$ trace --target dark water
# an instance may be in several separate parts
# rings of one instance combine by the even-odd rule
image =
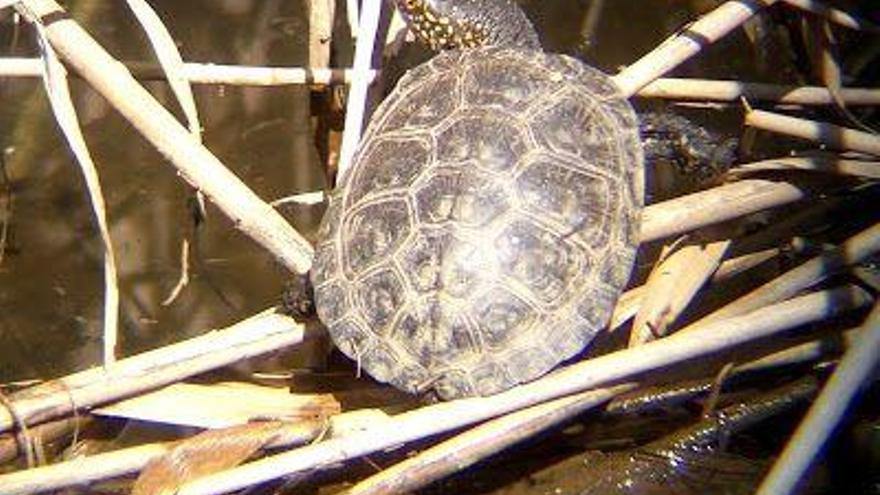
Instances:
[[[0,269],[0,382],[64,374],[99,363],[102,291],[100,246],[81,178],[53,121],[39,79],[5,78],[0,79],[0,140],[12,203],[11,216],[0,210],[9,232]],[[189,190],[165,161],[119,115],[81,81],[73,80],[73,91],[82,124],[102,178],[119,265],[122,303],[120,355],[130,354],[231,323],[275,303],[285,273],[270,257],[239,232],[214,208],[209,206],[207,222],[197,231],[192,282],[171,306],[160,305],[178,279],[180,242],[192,228]],[[195,86],[207,146],[263,198],[270,201],[294,193],[319,189],[325,185],[313,140],[309,87],[254,88]],[[306,1],[240,0],[182,2],[159,0],[152,2],[174,36],[186,61],[254,65],[303,66],[308,65]],[[532,0],[523,2],[549,50],[572,54],[611,73],[643,54],[715,2],[694,0],[606,1],[599,11],[596,1]],[[678,75],[797,82],[801,77],[791,56],[761,44],[774,38],[762,21],[736,32],[678,71]],[[70,2],[71,13],[113,54],[123,60],[153,60],[144,36],[123,3],[84,1]],[[4,56],[36,56],[33,34],[27,25],[16,25],[8,8],[0,14],[0,53]],[[295,226],[309,235],[320,219],[321,208],[289,206],[282,210]],[[351,51],[342,17],[346,9],[340,1],[337,65],[347,65]],[[171,108],[177,108],[165,83],[149,82],[148,88]],[[708,110],[707,118],[739,123],[740,114],[735,110]],[[8,195],[0,197],[0,207],[7,203]]]

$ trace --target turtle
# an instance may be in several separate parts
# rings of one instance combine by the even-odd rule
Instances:
[[[636,113],[608,75],[568,56],[543,52],[537,33],[524,13],[512,0],[395,0],[415,35],[440,52],[405,74],[374,113],[353,159],[331,196],[319,229],[311,277],[317,313],[337,347],[374,378],[415,394],[432,393],[442,400],[491,395],[537,378],[583,350],[606,324],[632,269],[638,244],[644,192],[643,160]]]

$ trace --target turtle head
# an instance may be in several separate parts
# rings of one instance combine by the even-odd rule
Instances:
[[[417,37],[435,50],[495,45],[527,48],[540,50],[541,46],[534,28],[523,12],[513,0],[395,0],[396,5]]]

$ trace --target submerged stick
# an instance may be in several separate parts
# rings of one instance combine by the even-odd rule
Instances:
[[[866,382],[880,360],[880,304],[877,304],[856,336],[856,342],[844,356],[814,403],[757,491],[757,495],[785,495],[793,492],[798,484],[805,479],[806,472],[845,414],[854,404],[857,394],[862,387],[866,386]]]
[[[94,368],[73,374],[8,396],[17,415],[29,422],[40,422],[71,413],[73,409],[82,410],[157,388],[206,371],[224,366],[246,358],[262,354],[300,343],[304,336],[304,327],[291,318],[269,310],[222,330],[211,331],[201,336],[155,350],[119,360],[111,368]],[[0,407],[0,432],[12,428],[14,422],[9,410]]]
[[[810,294],[765,308],[746,315],[718,322],[699,334],[676,334],[640,347],[616,352],[570,366],[538,380],[490,397],[464,399],[438,404],[394,416],[388,423],[253,462],[231,470],[202,478],[182,486],[178,495],[204,495],[224,493],[291,474],[326,466],[471,424],[512,411],[621,380],[633,375],[712,353],[796,327],[805,323],[830,317],[868,304],[871,297],[855,286]]]
[[[229,170],[205,147],[196,141],[188,131],[132,77],[130,73],[108,53],[53,0],[26,0],[22,9],[32,22],[48,21],[45,26],[46,36],[59,55],[69,63],[171,162],[177,167],[184,179],[203,192],[233,221],[238,228],[263,246],[288,268],[299,273],[306,273],[311,265],[313,253],[311,244],[291,227],[277,211],[263,201]]]
[[[662,75],[667,73],[680,64],[742,24],[754,15],[763,7],[771,5],[777,0],[729,0],[686,27],[640,59],[612,77],[626,97],[632,96],[645,86]]]
[[[795,87],[775,84],[720,80],[695,79],[691,78],[662,78],[654,81],[640,90],[637,95],[641,97],[656,98],[690,101],[712,101],[737,102],[744,98],[750,101],[765,101],[776,104],[805,105],[836,105],[835,98],[827,88],[814,86]],[[861,105],[880,105],[880,89],[868,88],[840,88],[840,95],[843,102],[850,106]]]
[[[880,136],[874,135],[870,133],[822,122],[813,121],[760,110],[751,110],[746,113],[745,122],[747,126],[818,142],[827,145],[836,149],[854,151],[880,156]]]

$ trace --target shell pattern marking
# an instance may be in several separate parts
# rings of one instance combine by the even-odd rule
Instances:
[[[334,194],[320,230],[313,280],[318,311],[338,347],[377,379],[415,393],[433,388],[443,398],[493,394],[537,377],[582,350],[607,323],[615,302],[630,273],[638,238],[643,181],[636,115],[607,76],[568,57],[529,50],[480,48],[443,53],[409,72],[375,113],[353,165]]]

